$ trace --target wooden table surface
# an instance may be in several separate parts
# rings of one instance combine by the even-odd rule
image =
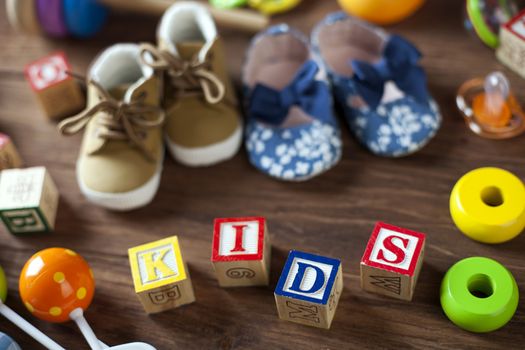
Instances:
[[[61,193],[56,232],[31,238],[14,237],[2,228],[0,232],[0,263],[7,273],[10,295],[6,303],[68,349],[88,349],[74,323],[52,324],[34,319],[23,307],[17,291],[19,273],[26,260],[38,250],[53,246],[64,246],[80,252],[93,267],[97,283],[96,295],[86,317],[101,340],[111,345],[138,340],[148,342],[160,349],[349,349],[353,348],[424,349],[444,348],[509,349],[523,348],[525,343],[525,311],[523,298],[513,319],[502,329],[489,334],[472,334],[455,327],[443,314],[439,301],[439,286],[444,273],[455,262],[468,256],[484,256],[497,259],[512,271],[521,290],[525,292],[525,234],[508,243],[497,245],[480,244],[461,235],[450,218],[448,206],[449,193],[456,180],[467,171],[484,166],[502,166],[525,180],[525,136],[500,142],[483,139],[468,131],[455,106],[455,94],[462,81],[499,69],[508,73],[519,98],[525,99],[525,82],[499,64],[493,53],[464,31],[462,24],[462,1],[430,0],[415,16],[389,29],[410,38],[422,51],[431,91],[440,105],[444,120],[442,128],[433,141],[419,153],[404,159],[384,159],[372,155],[358,145],[343,123],[344,152],[342,160],[334,169],[308,182],[295,184],[275,181],[260,173],[249,164],[244,149],[232,160],[210,168],[186,168],[166,158],[160,190],[153,203],[145,208],[127,213],[114,213],[91,205],[80,195],[75,176],[75,165],[80,137],[66,138],[59,136],[54,123],[46,121],[23,75],[24,64],[58,50],[66,51],[76,72],[83,74],[94,55],[107,46],[116,42],[154,40],[156,19],[126,14],[114,14],[102,34],[91,40],[53,40],[16,34],[7,24],[3,7],[0,16],[0,130],[11,135],[27,165],[44,165],[49,169]],[[273,291],[289,249],[297,249],[343,259],[344,288],[331,329],[327,331],[281,321],[277,317]],[[379,220],[427,233],[426,255],[413,302],[403,302],[363,292],[359,285],[359,262],[374,224]],[[271,285],[267,288],[219,289],[210,261],[212,222],[214,217],[258,215],[267,217],[273,241]],[[134,292],[127,255],[127,248],[175,234],[179,235],[194,285],[197,303],[152,316],[146,316]],[[305,1],[294,12],[275,18],[275,22],[285,21],[308,33],[314,24],[330,12],[338,9],[336,1]],[[223,31],[229,57],[229,68],[237,82],[245,48],[249,41],[249,35]],[[4,319],[0,317],[0,330],[9,334],[25,349],[40,349],[39,345]]]

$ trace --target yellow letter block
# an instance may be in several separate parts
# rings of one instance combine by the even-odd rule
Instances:
[[[139,299],[147,313],[155,313],[178,307],[182,305],[194,302],[195,298],[191,281],[187,267],[183,260],[177,236],[174,236],[128,249],[129,258],[135,290]]]

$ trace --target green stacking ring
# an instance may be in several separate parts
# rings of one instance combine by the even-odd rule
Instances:
[[[7,295],[7,284],[6,277],[2,268],[0,266],[0,300],[3,302],[5,302]]]
[[[517,308],[519,296],[518,287],[513,275],[502,265],[494,260],[482,257],[470,257],[462,260],[453,265],[445,275],[441,285],[440,297],[442,308],[449,319],[459,327],[472,332],[489,332],[504,326],[513,316]]]

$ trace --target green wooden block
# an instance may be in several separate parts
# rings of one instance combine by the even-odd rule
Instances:
[[[0,217],[8,230],[14,234],[25,234],[43,232],[48,232],[53,230],[58,206],[59,194],[53,181],[44,166],[24,169],[13,169],[5,170],[0,173]]]

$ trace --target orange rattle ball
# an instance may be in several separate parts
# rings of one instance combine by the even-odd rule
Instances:
[[[85,310],[89,307],[94,294],[95,284],[92,271],[86,261],[79,255],[70,249],[60,248],[49,248],[34,254],[26,263],[22,270],[19,281],[20,296],[28,310],[35,316],[46,321],[58,323],[70,320],[69,315],[74,309],[81,308]]]
[[[386,25],[396,23],[401,21],[408,17],[420,8],[424,1],[425,0],[338,0],[339,3],[343,10],[350,14],[380,25]]]

